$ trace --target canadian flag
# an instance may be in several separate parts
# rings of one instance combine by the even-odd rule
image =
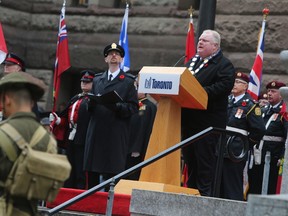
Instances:
[[[0,64],[4,61],[7,55],[7,53],[8,53],[6,44],[3,32],[2,25],[0,22]]]

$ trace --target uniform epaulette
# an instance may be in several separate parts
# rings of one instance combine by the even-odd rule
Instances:
[[[136,79],[136,76],[132,74],[128,73],[126,73],[126,76],[132,78],[132,79]]]
[[[247,98],[244,100],[242,101],[245,102],[248,104],[248,103],[252,103],[255,104],[255,100],[248,98]]]
[[[99,72],[101,73],[97,73],[93,76],[96,76],[94,77],[102,75],[104,72]]]

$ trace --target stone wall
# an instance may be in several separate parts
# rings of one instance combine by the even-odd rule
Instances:
[[[286,7],[288,0],[267,1],[247,0],[218,0],[216,13],[215,28],[222,36],[222,48],[224,52],[232,61],[235,67],[249,73],[256,55],[257,37],[262,21],[262,9],[267,5],[271,11],[267,19],[265,46],[263,80],[264,84],[272,78],[282,79],[287,82],[284,65],[280,62],[279,55],[280,51],[288,48],[287,38],[288,28],[288,8]],[[144,65],[155,66],[173,66],[185,52],[185,41],[189,18],[186,10],[178,10],[178,0],[152,0],[146,1],[134,0],[130,10],[128,27],[131,67],[132,71],[139,71]],[[28,69],[42,70],[51,75],[54,65],[59,17],[62,1],[50,0],[33,0],[29,1],[21,0],[14,1],[2,0],[0,10],[2,23],[8,49],[13,52],[17,53],[26,60]],[[103,49],[107,44],[118,41],[121,24],[125,8],[100,8],[95,5],[91,5],[78,7],[72,6],[71,0],[66,2],[66,20],[69,42],[69,49],[72,67],[69,71],[74,76],[78,76],[81,69],[90,68],[99,71],[105,70],[106,66],[103,59]],[[197,30],[198,10],[194,14],[194,25]],[[74,92],[66,93],[65,99],[71,97],[76,91]],[[46,83],[51,86],[51,80],[46,80],[45,76]]]

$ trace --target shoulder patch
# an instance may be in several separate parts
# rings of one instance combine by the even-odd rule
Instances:
[[[256,107],[255,110],[255,115],[260,116],[261,115],[261,111],[260,107]]]
[[[136,75],[135,77],[134,75],[127,72],[126,75],[128,77],[134,79],[136,79]]]
[[[104,72],[99,72],[101,73],[97,73],[93,76],[96,76],[94,77],[102,75]]]

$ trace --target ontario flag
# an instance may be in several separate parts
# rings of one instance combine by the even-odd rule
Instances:
[[[8,52],[6,44],[4,35],[1,22],[0,23],[0,64],[4,61],[6,57]]]
[[[119,46],[120,44],[123,48],[125,52],[125,55],[121,64],[120,67],[124,72],[128,71],[130,68],[130,56],[129,52],[128,37],[127,33],[128,21],[129,9],[129,5],[127,2],[125,12],[122,22],[122,25],[119,40]]]
[[[251,71],[250,74],[250,78],[247,92],[249,93],[254,100],[258,100],[258,96],[259,96],[262,78],[263,61],[264,53],[264,42],[265,32],[266,18],[269,13],[269,9],[265,8],[264,10],[263,8],[263,17],[262,26],[260,30],[258,42],[257,51],[256,57]]]
[[[59,27],[57,45],[56,56],[54,73],[53,98],[54,100],[53,111],[56,111],[56,102],[58,98],[60,88],[61,78],[61,74],[67,70],[71,65],[70,64],[70,59],[68,47],[68,41],[66,25],[65,20],[65,1],[64,1],[60,16]]]
[[[193,20],[192,12],[190,12],[190,18],[188,30],[186,40],[186,46],[185,59],[184,64],[185,64],[194,56],[196,52],[195,43],[194,31]]]

